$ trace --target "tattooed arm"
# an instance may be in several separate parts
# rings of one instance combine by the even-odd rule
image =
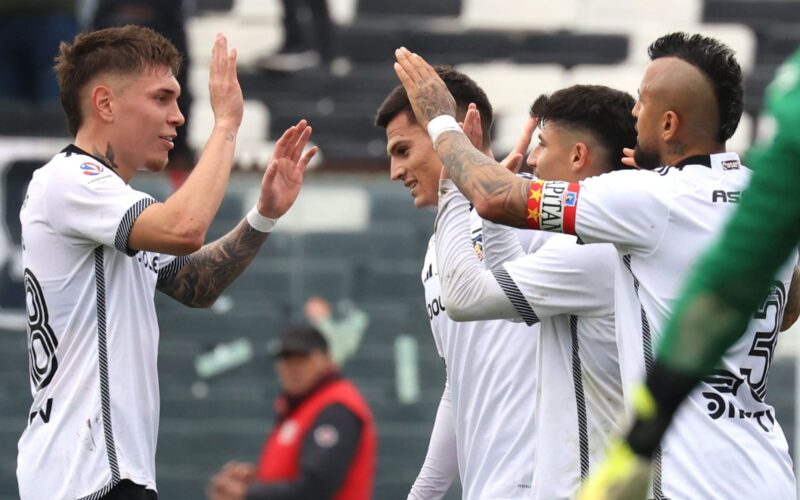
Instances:
[[[252,261],[270,233],[255,230],[246,219],[240,222],[236,228],[221,238],[190,254],[185,264],[175,273],[166,273],[157,283],[158,290],[191,307],[209,307]],[[287,212],[297,198],[302,185],[305,168],[317,151],[316,146],[302,154],[312,132],[312,128],[306,126],[304,119],[299,124],[286,130],[276,143],[272,158],[262,179],[259,199],[255,208],[261,217],[277,219]]]
[[[482,218],[495,222],[517,227],[526,227],[527,199],[530,182],[516,176],[499,163],[488,157],[472,145],[468,137],[461,132],[449,131],[441,134],[434,146],[450,176],[459,189],[474,206]],[[455,117],[456,109],[455,101],[444,83],[432,67],[419,56],[402,47],[396,51],[395,70],[406,90],[418,122],[425,128],[434,117],[448,114]]]
[[[246,220],[242,220],[235,229],[219,239],[203,247],[188,257],[188,261],[172,276],[160,278],[157,284],[157,289],[184,304],[191,307],[210,307],[222,293],[251,263],[270,234],[254,230]]]

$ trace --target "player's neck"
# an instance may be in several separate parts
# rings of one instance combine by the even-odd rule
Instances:
[[[89,130],[83,128],[77,132],[74,142],[75,146],[88,153],[102,162],[106,167],[111,169],[127,183],[134,177],[137,169],[126,162],[124,158],[119,155],[119,148],[114,147],[111,140],[102,134],[93,133]]]
[[[715,154],[725,152],[726,150],[725,144],[709,142],[710,143],[702,143],[687,145],[681,148],[668,151],[663,157],[665,165],[676,165],[680,163],[684,160],[696,156],[701,156]]]

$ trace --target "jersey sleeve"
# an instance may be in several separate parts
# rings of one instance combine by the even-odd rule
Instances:
[[[166,254],[160,254],[159,259],[158,282],[168,282],[174,279],[180,269],[189,262],[190,255],[182,256],[177,256]]]
[[[470,240],[468,202],[450,180],[440,181],[440,191],[439,210],[435,224],[436,244],[436,251],[439,279],[448,316],[455,321],[471,321],[483,319],[519,319],[518,311],[497,283],[491,271],[485,270],[472,247]],[[534,315],[521,316],[529,325],[538,321]]]
[[[554,236],[536,252],[504,264],[502,273],[497,273],[498,282],[508,295],[519,294],[521,300],[512,302],[517,303],[524,300],[524,307],[518,309],[521,314],[533,310],[539,318],[567,314],[594,317],[612,314],[614,309],[614,277],[617,252],[611,245],[578,245],[573,237],[566,236]]]
[[[88,243],[110,246],[129,255],[133,255],[137,252],[128,248],[129,235],[135,221],[145,208],[157,201],[145,193],[134,190],[112,171],[93,162],[81,164],[77,160],[68,162],[53,175],[47,187],[46,212],[50,223],[54,230],[70,243],[77,245]],[[80,167],[89,164],[96,170],[87,170]],[[90,171],[90,175],[83,174]]]
[[[407,500],[436,500],[444,497],[458,472],[457,451],[457,443],[453,418],[449,385],[447,381],[445,386],[436,415],[428,449],[421,469],[411,488]]]
[[[659,174],[649,171],[636,170],[632,171],[619,171],[585,179],[579,183],[535,180],[531,182],[528,199],[527,224],[529,228],[575,235],[584,243],[611,243],[624,252],[650,253],[657,247],[664,232],[669,215],[669,204],[658,184],[661,180]]]

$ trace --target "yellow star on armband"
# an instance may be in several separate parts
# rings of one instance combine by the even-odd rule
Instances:
[[[530,195],[529,199],[533,199],[534,200],[539,201],[541,197],[541,189],[532,189]]]
[[[531,220],[538,221],[539,219],[539,210],[535,208],[533,209],[528,209],[528,219],[533,219]]]

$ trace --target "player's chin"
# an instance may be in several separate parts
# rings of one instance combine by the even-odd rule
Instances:
[[[437,200],[431,197],[424,194],[421,194],[414,197],[414,202],[415,208],[419,209],[431,207],[435,207],[437,204]]]
[[[167,155],[161,156],[149,159],[145,164],[145,169],[151,172],[159,172],[165,169],[167,165],[169,160]]]

